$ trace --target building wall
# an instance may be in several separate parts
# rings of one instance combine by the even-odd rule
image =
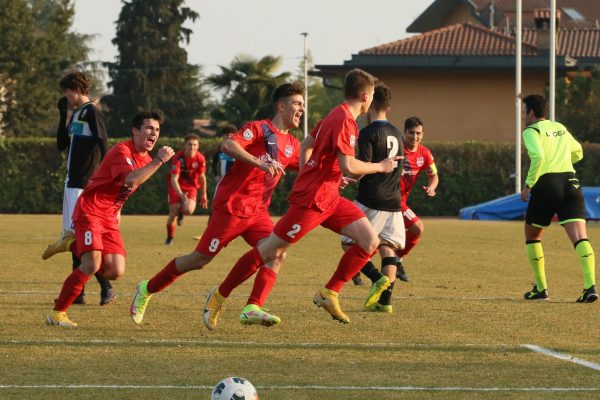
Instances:
[[[416,71],[388,72],[378,71],[374,74],[389,86],[393,93],[393,103],[389,118],[399,129],[403,127],[404,120],[408,117],[416,115],[424,121],[427,141],[448,141],[453,142],[470,140],[492,142],[515,142],[514,71],[496,72],[481,72],[477,71],[463,72]],[[543,93],[548,78],[544,72],[524,72],[522,80],[523,94]]]

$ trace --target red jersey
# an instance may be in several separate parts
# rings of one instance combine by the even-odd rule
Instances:
[[[405,147],[404,152],[404,159],[402,176],[400,180],[400,187],[402,199],[402,205],[406,205],[407,199],[421,171],[425,170],[428,175],[432,175],[436,173],[436,170],[433,156],[428,148],[420,144],[418,144],[416,151],[411,151]]]
[[[213,209],[226,212],[241,217],[249,217],[268,211],[272,193],[282,174],[273,176],[252,165],[238,160],[224,176],[218,186],[213,203]],[[270,120],[248,122],[241,130],[229,137],[243,147],[248,153],[260,158],[265,158],[269,157],[287,167],[298,169],[300,145],[297,139],[292,134],[283,134],[275,128]]]
[[[184,150],[180,150],[173,156],[169,173],[167,177],[168,187],[172,189],[171,182],[171,175],[179,175],[178,182],[182,189],[193,188],[200,189],[199,177],[206,171],[206,162],[205,158],[198,150],[193,157],[187,158],[184,153]]]
[[[78,200],[73,215],[74,220],[85,218],[98,218],[116,224],[118,213],[127,199],[137,188],[131,188],[124,186],[124,181],[128,174],[135,170],[144,167],[153,160],[148,153],[142,155],[136,151],[132,139],[117,144],[109,150],[99,167],[93,175]]]
[[[340,196],[339,189],[342,177],[342,173],[338,161],[338,153],[355,156],[355,147],[358,136],[358,128],[355,120],[345,102],[332,110],[324,119],[320,121],[310,135],[316,140],[311,156],[297,178],[293,186],[289,197],[290,203],[309,208],[314,206],[323,211],[333,207],[337,202]]]

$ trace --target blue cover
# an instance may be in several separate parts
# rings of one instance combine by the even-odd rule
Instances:
[[[528,203],[520,201],[520,194],[512,194],[494,200],[460,209],[459,214],[459,219],[478,220],[524,220]],[[583,193],[585,201],[586,217],[589,220],[600,220],[600,187],[583,187]]]

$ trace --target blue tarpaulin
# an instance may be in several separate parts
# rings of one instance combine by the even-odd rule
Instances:
[[[513,194],[480,204],[466,207],[459,210],[459,219],[478,220],[524,220],[527,207],[527,203],[520,200],[520,194]],[[600,187],[583,187],[583,193],[585,201],[586,217],[589,220],[600,220]]]

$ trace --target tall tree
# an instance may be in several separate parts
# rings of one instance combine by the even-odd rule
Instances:
[[[248,121],[267,118],[273,116],[273,109],[271,101],[271,94],[277,86],[289,80],[291,73],[285,72],[275,75],[281,64],[281,58],[269,55],[257,60],[251,57],[242,55],[235,57],[229,67],[220,66],[221,73],[213,75],[207,78],[207,82],[215,88],[223,92],[223,99],[212,106],[211,117],[214,124],[219,125],[230,123],[239,128]]]
[[[74,15],[74,6],[70,0],[0,0],[0,67],[0,123],[6,135],[33,136],[53,134],[56,127],[56,102],[60,95],[58,87],[58,82],[64,73],[86,60],[89,49],[86,44],[90,36],[77,34],[70,31]]]
[[[101,100],[107,107],[109,129],[115,135],[128,136],[130,117],[140,110],[153,110],[163,114],[164,120],[161,129],[162,133],[171,136],[183,135],[191,131],[194,117],[201,113],[205,96],[200,85],[200,67],[187,63],[187,52],[181,45],[189,43],[192,30],[183,26],[188,20],[195,21],[199,15],[191,9],[183,6],[185,0],[124,0],[117,24],[116,36],[112,41],[118,48],[118,58],[116,63],[107,63],[110,79],[109,86],[114,92]]]

